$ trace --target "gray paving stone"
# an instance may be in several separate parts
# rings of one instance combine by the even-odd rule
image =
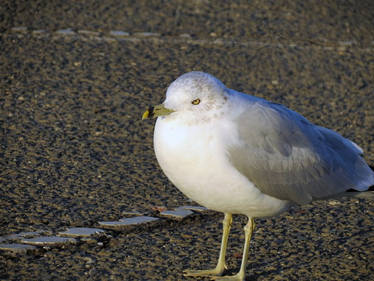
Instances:
[[[56,31],[57,35],[58,34],[69,36],[77,34],[70,28],[66,28],[68,29],[61,29]]]
[[[177,220],[182,220],[188,216],[192,215],[193,213],[192,211],[184,208],[178,208],[174,210],[168,210],[161,212],[160,211],[160,216],[161,216]]]
[[[0,251],[3,251],[15,253],[24,253],[28,251],[37,249],[35,246],[22,244],[17,243],[11,244],[7,244],[3,243],[5,244],[0,244]]]
[[[99,224],[102,228],[117,229],[121,229],[132,226],[137,225],[142,225],[157,221],[160,219],[158,218],[147,216],[136,216],[138,217],[126,218],[121,219],[118,221],[107,221],[99,222]]]
[[[23,238],[29,238],[41,235],[42,231],[33,231],[31,232],[22,232],[11,234],[5,235],[1,237],[0,238],[0,242],[3,241],[19,240]]]
[[[128,32],[126,32],[118,30],[112,30],[111,32],[110,30],[110,35],[118,37],[126,37],[130,35]]]
[[[72,238],[61,237],[55,236],[40,236],[42,237],[38,237],[27,239],[27,238],[21,240],[21,243],[38,246],[58,246],[60,245],[72,243],[73,244],[77,242],[76,239]]]
[[[186,205],[188,206],[182,206],[177,209],[181,209],[179,208],[184,209],[185,209],[201,213],[205,213],[209,211],[210,210],[205,207],[199,206],[192,206]]]
[[[143,216],[143,214],[137,211],[124,211],[123,210],[122,215],[135,216]]]
[[[65,231],[57,233],[61,236],[72,237],[88,237],[105,233],[105,231],[101,229],[95,228],[77,227],[73,227],[75,228],[70,228]]]

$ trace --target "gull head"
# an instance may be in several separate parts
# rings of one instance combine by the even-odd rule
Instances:
[[[207,119],[217,114],[226,102],[229,95],[229,91],[223,83],[212,75],[202,72],[194,71],[182,75],[172,82],[168,88],[166,94],[166,99],[162,104],[149,108],[143,115],[143,119],[162,116],[167,116],[167,118],[171,118],[179,116],[185,116],[185,118],[197,118],[201,120]]]

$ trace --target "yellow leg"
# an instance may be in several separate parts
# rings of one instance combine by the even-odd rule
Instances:
[[[184,273],[185,276],[220,276],[227,267],[225,263],[225,258],[227,246],[228,237],[230,230],[232,222],[232,214],[226,213],[223,222],[223,233],[221,245],[220,253],[217,265],[214,269],[206,270],[185,270]]]
[[[240,271],[235,275],[231,276],[221,276],[223,277],[218,276],[212,277],[212,279],[222,281],[244,281],[246,268],[248,257],[250,241],[255,227],[254,219],[250,217],[247,224],[244,228],[245,234],[245,240],[243,254]]]

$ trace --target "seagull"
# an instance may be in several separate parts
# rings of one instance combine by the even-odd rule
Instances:
[[[358,145],[329,129],[313,124],[301,115],[281,105],[227,88],[221,81],[207,73],[194,71],[182,75],[169,85],[166,94],[166,98],[162,104],[151,107],[144,112],[142,119],[157,118],[154,131],[154,151],[160,167],[171,182],[189,198],[210,209],[224,213],[222,241],[217,266],[212,270],[185,270],[185,276],[207,276],[214,280],[244,280],[251,237],[255,227],[254,219],[278,215],[297,203],[301,205],[317,200],[333,198],[343,194],[348,190],[364,191],[374,184],[374,173],[362,157],[363,151]],[[234,213],[248,216],[248,222],[244,227],[245,239],[240,271],[234,276],[222,276],[226,268],[225,258],[228,238]]]

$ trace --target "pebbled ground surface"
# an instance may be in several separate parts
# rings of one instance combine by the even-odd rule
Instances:
[[[149,213],[157,206],[175,207],[192,203],[171,185],[159,169],[152,148],[153,122],[140,120],[145,107],[162,101],[167,85],[184,72],[202,70],[217,76],[229,87],[281,103],[302,114],[315,123],[335,130],[364,148],[366,161],[374,166],[374,5],[372,1],[324,1],[317,4],[313,1],[237,1],[228,5],[220,1],[155,1],[58,1],[3,1],[0,11],[0,235],[29,231],[47,230],[55,231],[74,226],[98,227],[97,221],[117,220],[129,209]],[[213,267],[218,256],[221,231],[221,214],[193,215],[182,222],[169,223],[127,232],[116,232],[111,240],[98,244],[81,244],[13,256],[0,253],[0,280],[194,280],[182,276],[182,269]],[[367,199],[351,199],[343,202],[318,202],[292,210],[278,217],[258,220],[247,271],[247,280],[371,280],[374,273],[374,202]],[[239,270],[245,218],[238,215],[230,237],[228,263],[232,274]],[[110,31],[129,32],[117,37]]]

